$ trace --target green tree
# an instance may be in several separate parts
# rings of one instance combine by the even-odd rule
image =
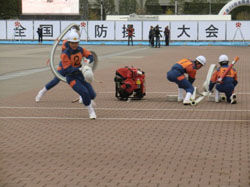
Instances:
[[[209,4],[206,2],[201,1],[203,0],[194,0],[190,2],[185,2],[184,7],[184,12],[182,13],[187,14],[192,14],[196,15],[203,14],[208,14],[209,12]]]
[[[146,13],[149,14],[155,15],[159,15],[163,13],[161,7],[159,3],[159,0],[146,0],[145,5]]]
[[[128,15],[134,13],[140,12],[141,10],[140,11],[139,6],[137,2],[135,1],[137,0],[120,0],[119,5],[119,14],[122,15]]]
[[[185,0],[174,0],[170,0],[170,3],[174,6],[175,6],[175,2],[177,1],[177,14],[180,15],[184,13],[184,10]]]
[[[211,6],[211,14],[218,14],[222,7],[227,3],[228,3],[228,0],[192,0],[188,1],[182,0],[170,0],[171,3],[174,7],[175,5],[175,1],[177,1],[178,13],[179,14],[209,14],[210,12],[210,4]]]
[[[79,11],[82,18],[88,20],[89,18],[90,11],[89,7],[89,3],[88,0],[80,0],[79,3],[80,6],[80,10]]]
[[[101,8],[101,1],[103,4],[103,18],[107,17],[105,16],[107,15],[111,15],[115,13],[115,7],[114,0],[95,0],[95,3],[93,4],[93,8],[98,11],[97,14],[97,15],[101,16],[101,12],[100,14],[101,10],[100,10]]]
[[[145,15],[146,14],[146,10],[145,12],[144,8],[139,7],[138,9],[137,7],[136,14],[139,15]]]
[[[128,12],[129,7],[128,9],[129,5],[129,1],[125,0],[120,0],[119,5],[119,14],[122,15],[126,15],[130,13],[128,13],[129,11]]]
[[[21,10],[21,5],[20,0],[3,0],[1,1],[0,10],[0,19],[12,19],[19,18]]]
[[[250,7],[248,6],[242,6],[235,8],[231,13],[233,21],[234,20],[250,20]]]
[[[165,13],[167,15],[173,15],[175,13],[169,8],[168,8]]]
[[[89,9],[88,18],[90,20],[96,20],[100,19],[100,15],[98,15],[97,11],[96,11],[93,9]]]

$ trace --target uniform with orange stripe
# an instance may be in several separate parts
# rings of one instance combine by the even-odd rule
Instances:
[[[89,63],[93,62],[94,58],[90,51],[86,50],[79,46],[79,40],[80,42],[79,35],[75,32],[71,32],[69,38],[69,47],[64,50],[60,56],[67,83],[71,86],[73,90],[79,94],[81,96],[83,104],[87,107],[89,112],[89,116],[91,119],[95,119],[96,115],[93,107],[92,106],[91,100],[93,100],[96,96],[96,94],[91,84],[86,81],[84,77],[80,68],[81,68],[81,62],[83,57],[86,57],[91,62]]]
[[[48,90],[52,88],[57,85],[60,81],[60,79],[55,76],[50,82],[45,85],[46,89]],[[65,77],[65,73],[62,66],[62,62],[60,60],[59,66],[58,64],[57,70],[59,73],[60,74],[64,77]],[[69,42],[68,40],[64,40],[62,44],[62,52],[69,47]],[[90,52],[83,48],[84,52],[86,58],[90,60],[90,62],[92,62],[90,58],[94,59],[93,58],[93,56],[91,56],[93,55],[89,56]]]
[[[210,81],[209,87],[209,91],[212,91],[215,85],[216,91],[215,99],[216,101],[216,97],[220,97],[216,95],[220,92],[225,93],[227,100],[227,102],[234,104],[236,103],[236,95],[233,95],[234,90],[238,82],[237,77],[237,73],[235,69],[234,68],[230,69],[228,73],[226,75],[222,80],[221,82],[216,81],[224,74],[224,73],[228,68],[229,67],[228,63],[229,61],[227,56],[225,55],[221,55],[219,58],[219,63],[221,67],[217,68],[218,69],[214,72]]]
[[[178,92],[182,91],[180,90],[183,89],[187,92],[187,93],[185,98],[183,102],[185,104],[189,104],[191,103],[190,98],[194,91],[194,86],[193,88],[192,84],[195,80],[197,70],[201,68],[206,62],[206,58],[203,56],[199,56],[195,59],[197,60],[192,61],[188,59],[185,58],[179,61],[174,65],[172,67],[170,71],[168,72],[167,73],[167,79],[172,82],[175,82],[178,86]],[[179,101],[183,100],[183,98],[182,94],[178,93],[178,101]],[[186,79],[185,74],[189,75],[188,76]]]
[[[91,53],[87,50],[82,48],[83,47],[78,46],[77,48],[73,49],[71,47],[67,48],[62,52],[61,57],[62,68],[63,68],[68,84],[80,95],[82,96],[83,100],[83,102],[86,106],[90,104],[90,100],[95,98],[95,93],[91,85],[87,82],[86,82],[82,73],[79,68],[81,67],[81,61],[83,57],[87,57],[90,61],[91,62],[93,61],[93,57]]]
[[[35,99],[37,103],[38,102],[39,102],[44,94],[49,90],[56,86],[60,81],[60,79],[59,78],[55,76],[54,78],[45,85],[45,87],[39,91]],[[62,75],[64,77],[65,77],[65,73],[62,66],[62,62],[60,61],[58,66],[57,69],[58,73]],[[68,40],[64,40],[62,44],[61,51],[62,49],[62,52],[69,47],[69,42]],[[79,28],[72,28],[71,31],[74,31],[78,33],[80,37]]]

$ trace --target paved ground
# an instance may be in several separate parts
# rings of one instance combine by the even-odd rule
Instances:
[[[163,47],[158,49],[141,46],[128,47],[124,46],[87,46],[87,48],[96,51],[100,59],[99,66],[95,73],[96,79],[104,81],[93,85],[97,93],[96,104],[97,120],[89,120],[87,112],[83,105],[70,102],[78,96],[65,83],[61,83],[43,97],[40,103],[35,103],[34,99],[37,93],[53,76],[46,64],[52,46],[30,46],[0,45],[0,187],[56,187],[109,186],[174,187],[178,186],[187,187],[203,186],[220,187],[243,187],[250,186],[250,104],[250,83],[249,47],[216,47],[212,46],[194,47]],[[231,60],[236,55],[241,56],[237,66],[239,82],[236,91],[238,98],[238,104],[216,103],[205,100],[196,107],[184,106],[180,103],[166,101],[167,95],[176,94],[176,86],[165,79],[166,72],[170,69],[171,65],[183,57],[193,58],[201,54],[207,56],[208,64],[198,72],[195,85],[199,87],[203,84],[209,65],[216,62],[218,57],[222,53],[228,54]],[[147,94],[144,100],[139,101],[125,102],[118,101],[114,96],[114,73],[117,68],[129,65],[142,68],[146,73],[146,84]]]

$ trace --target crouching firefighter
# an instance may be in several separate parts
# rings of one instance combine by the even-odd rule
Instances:
[[[171,70],[167,72],[167,79],[171,82],[175,82],[178,86],[178,100],[180,103],[182,100],[184,105],[188,105],[191,104],[191,97],[194,91],[194,87],[192,85],[195,80],[197,70],[198,70],[203,66],[206,64],[206,58],[203,56],[199,56],[194,60],[193,61],[185,58],[179,61],[174,65],[172,66]],[[183,98],[183,90],[187,91],[186,92],[186,95],[184,101]],[[185,77],[185,74],[189,75],[188,76],[188,78]]]
[[[232,104],[236,104],[236,94],[234,94],[234,90],[238,82],[237,79],[237,73],[235,69],[233,68],[231,68],[222,80],[221,82],[218,81],[219,77],[222,77],[224,73],[229,67],[228,62],[229,64],[229,60],[227,55],[220,55],[219,60],[220,67],[214,72],[210,81],[209,87],[209,91],[211,92],[215,85],[215,102],[219,102],[220,98],[220,92],[225,93],[227,102]]]

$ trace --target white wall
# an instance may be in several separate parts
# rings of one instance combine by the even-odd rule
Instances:
[[[164,40],[164,36],[163,32],[165,27],[169,26],[171,34],[170,39],[176,41],[213,41],[238,40],[250,40],[250,21],[184,21],[119,21],[58,21],[42,21],[36,20],[32,21],[22,20],[0,20],[0,40],[11,40],[15,39],[30,40],[37,40],[37,29],[40,24],[43,28],[44,40],[55,40],[60,34],[69,24],[74,23],[81,25],[81,39],[84,40],[104,41],[111,40],[127,40],[127,35],[126,28],[128,24],[132,24],[135,30],[134,36],[134,40],[141,40],[148,41],[148,35],[150,26],[155,26],[159,24],[162,36],[161,40]]]

